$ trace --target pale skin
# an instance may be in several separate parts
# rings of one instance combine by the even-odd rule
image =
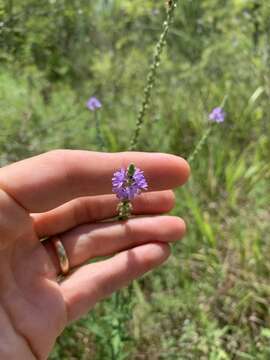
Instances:
[[[170,254],[169,244],[181,238],[185,231],[185,224],[181,218],[163,215],[174,207],[173,189],[185,183],[189,174],[189,168],[185,160],[172,155],[144,153],[99,153],[84,151],[56,150],[5,167],[0,170],[0,359],[18,360],[47,359],[56,339],[66,326],[92,309],[97,302],[109,296],[114,292],[164,262]],[[139,215],[124,222],[109,220],[116,215],[117,199],[111,192],[111,180],[113,172],[132,162],[144,172],[149,185],[149,192],[141,195],[134,201],[134,214]],[[57,281],[60,271],[58,259],[49,239],[55,235],[59,236],[66,250],[70,263],[71,271],[61,282]],[[87,261],[99,256],[110,256],[105,260],[88,264]],[[40,241],[45,237],[49,238],[44,242]]]

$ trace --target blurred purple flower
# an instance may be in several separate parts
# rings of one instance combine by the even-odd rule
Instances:
[[[86,104],[88,109],[92,111],[96,111],[98,109],[102,107],[102,105],[100,101],[95,97],[94,96],[90,98],[87,102],[87,104]]]
[[[112,180],[112,190],[120,200],[124,201],[128,201],[133,200],[135,196],[140,194],[142,190],[147,190],[148,186],[145,178],[143,173],[140,169],[136,168],[135,169],[134,175],[130,176],[127,169],[122,168],[114,173]]]
[[[215,107],[209,115],[209,120],[213,121],[214,122],[219,123],[224,122],[226,115],[226,114],[223,109],[224,108],[219,107]]]

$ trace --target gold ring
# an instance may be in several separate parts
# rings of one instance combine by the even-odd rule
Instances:
[[[63,245],[63,244],[59,238],[59,237],[54,236],[51,240],[54,247],[56,251],[57,258],[58,258],[61,271],[62,274],[65,275],[69,272],[70,266],[69,267],[69,262],[66,251]]]

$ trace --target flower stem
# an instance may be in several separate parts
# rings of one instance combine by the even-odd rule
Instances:
[[[200,140],[196,146],[194,150],[188,158],[189,165],[190,164],[191,164],[200,152],[205,143],[206,143],[207,139],[211,132],[212,128],[210,127],[206,129],[206,130],[203,134]]]
[[[99,150],[104,151],[105,149],[105,144],[102,136],[100,124],[100,120],[99,116],[98,111],[95,111],[95,118],[96,134],[96,138],[97,144],[99,148]]]
[[[118,207],[118,220],[126,220],[130,217],[132,209],[132,206],[130,201],[128,200],[123,200],[125,201],[121,201]]]
[[[165,44],[166,44],[166,40],[169,28],[170,25],[173,19],[174,11],[176,7],[177,0],[172,0],[167,3],[167,17],[163,24],[163,30],[161,34],[155,49],[153,60],[148,74],[144,91],[142,103],[137,118],[135,131],[133,136],[131,140],[129,150],[133,151],[136,149],[140,132],[144,119],[147,110],[151,99],[152,90],[156,80],[157,70],[160,64],[161,55]]]

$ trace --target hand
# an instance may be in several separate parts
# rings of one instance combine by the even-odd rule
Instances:
[[[165,261],[169,255],[169,242],[179,239],[185,231],[184,221],[176,217],[157,215],[168,211],[173,207],[174,199],[171,189],[182,184],[187,180],[189,171],[187,163],[182,159],[171,155],[143,153],[123,153],[111,154],[82,151],[57,150],[16,163],[0,169],[0,355],[0,359],[17,360],[47,359],[57,337],[67,324],[83,315],[100,300]],[[127,166],[131,161],[144,171],[149,185],[149,192],[141,195],[134,201],[134,214],[144,215],[124,222],[112,221],[100,222],[116,215],[117,198],[111,194],[111,180],[113,172],[123,166]],[[70,263],[71,273],[59,283],[57,279],[60,271],[58,258],[50,240],[57,233],[66,250]],[[84,265],[89,260],[95,257],[114,255],[106,260]],[[39,240],[48,237],[46,241]]]

